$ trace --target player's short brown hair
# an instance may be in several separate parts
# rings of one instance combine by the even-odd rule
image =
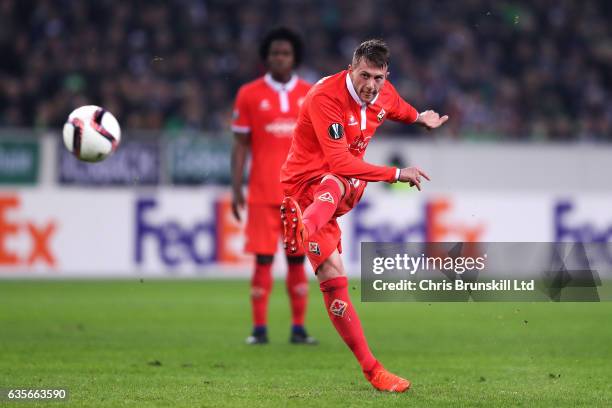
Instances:
[[[382,68],[389,65],[390,55],[390,51],[387,45],[383,40],[377,39],[371,39],[361,43],[355,50],[353,54],[352,64],[354,65],[358,64],[361,59],[365,58],[369,64]]]

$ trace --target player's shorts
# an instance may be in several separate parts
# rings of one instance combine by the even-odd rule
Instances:
[[[245,248],[245,252],[262,255],[274,255],[277,250],[279,241],[282,233],[280,215],[280,205],[258,204],[250,204],[249,202],[245,232],[246,237]],[[304,255],[302,251],[298,251],[294,256]]]
[[[289,195],[297,201],[303,213],[314,200],[314,193],[323,179],[327,175],[332,175],[338,179],[343,183],[345,189],[345,193],[334,214],[331,220],[320,229],[304,243],[304,251],[316,273],[318,267],[332,254],[336,248],[342,254],[341,237],[341,231],[336,219],[341,216],[347,213],[357,205],[365,189],[367,182],[355,179],[347,179],[341,176],[330,174],[326,174],[320,178],[301,184],[296,187],[290,189],[286,189],[285,193]]]

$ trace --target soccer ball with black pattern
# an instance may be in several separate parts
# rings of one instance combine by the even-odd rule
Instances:
[[[68,119],[63,128],[63,139],[65,147],[77,158],[82,161],[89,162],[98,162],[103,160],[115,151],[120,142],[121,136],[121,130],[118,122],[114,116],[108,111],[101,107],[93,105],[88,105],[77,108],[69,115]]]

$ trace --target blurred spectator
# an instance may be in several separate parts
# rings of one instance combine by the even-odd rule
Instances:
[[[307,40],[306,56],[301,75],[312,81],[346,67],[354,47],[362,40],[371,37],[386,38],[392,49],[391,77],[404,97],[417,107],[431,107],[452,117],[447,130],[451,137],[469,139],[612,140],[612,6],[607,1],[538,0],[512,3],[481,0],[416,0],[409,3],[389,0],[336,1],[278,0],[245,1],[231,0],[210,0],[140,1],[0,0],[0,126],[60,127],[73,107],[91,102],[109,108],[126,128],[227,131],[232,99],[239,85],[261,75],[256,46],[262,34],[273,25],[284,24],[301,31]],[[385,124],[386,131],[423,133],[414,128]]]

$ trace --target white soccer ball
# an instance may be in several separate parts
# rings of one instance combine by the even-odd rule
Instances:
[[[88,105],[77,108],[69,115],[68,119],[63,128],[63,139],[65,146],[74,156],[80,160],[88,162],[95,162],[102,161],[115,151],[120,142],[121,136],[121,130],[118,122],[112,114],[103,108],[93,105]]]

